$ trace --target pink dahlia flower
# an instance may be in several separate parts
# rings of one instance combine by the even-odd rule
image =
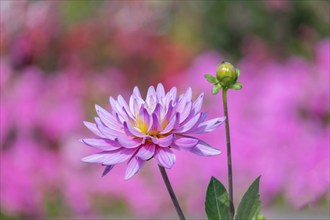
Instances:
[[[156,90],[152,85],[148,90],[145,101],[141,96],[139,89],[135,87],[128,103],[119,95],[117,101],[110,96],[110,104],[112,108],[112,114],[96,104],[96,110],[99,117],[95,117],[95,123],[85,122],[86,127],[99,137],[82,139],[80,140],[87,145],[103,151],[83,158],[82,161],[90,163],[99,163],[106,166],[102,176],[107,174],[115,165],[128,160],[125,179],[129,179],[140,170],[147,161],[154,157],[157,161],[159,165],[165,168],[171,168],[177,159],[172,149],[183,151],[189,151],[198,155],[205,156],[211,156],[220,154],[219,150],[212,147],[200,139],[190,136],[190,134],[195,134],[206,133],[212,131],[222,124],[226,117],[217,118],[205,121],[207,113],[201,112],[201,108],[204,94],[201,94],[193,103],[192,98],[192,91],[189,87],[186,92],[178,97],[176,97],[177,89],[174,87],[166,94],[162,84],[158,84]]]

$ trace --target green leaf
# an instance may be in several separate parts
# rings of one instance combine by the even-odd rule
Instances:
[[[212,88],[212,94],[215,95],[220,91],[222,87],[221,86],[221,85],[217,83],[218,84],[214,84]]]
[[[204,76],[207,80],[208,81],[211,83],[217,83],[217,81],[216,77],[214,77],[210,74],[205,74]]]
[[[208,218],[208,220],[228,220],[229,203],[228,194],[224,186],[214,177],[212,177],[209,183],[206,195],[205,208],[206,213]]]
[[[235,220],[251,220],[258,219],[258,217],[260,210],[261,203],[260,200],[259,189],[260,175],[251,185],[244,195],[238,207],[237,212],[235,218]]]
[[[230,87],[231,88],[235,90],[239,90],[242,89],[242,84],[240,82],[236,82],[235,84]]]
[[[240,69],[236,68],[236,72],[237,78],[240,74]]]

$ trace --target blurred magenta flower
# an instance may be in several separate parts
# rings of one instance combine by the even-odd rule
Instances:
[[[102,175],[106,175],[115,165],[123,162],[129,160],[126,171],[125,179],[129,179],[139,171],[147,161],[154,157],[157,161],[159,165],[165,168],[171,168],[176,161],[176,157],[172,150],[187,151],[203,156],[211,156],[220,154],[220,151],[212,147],[200,139],[190,136],[190,134],[197,134],[206,133],[212,131],[222,124],[226,117],[220,117],[205,121],[207,113],[201,111],[202,103],[204,95],[203,92],[193,103],[192,98],[192,91],[189,87],[186,92],[176,98],[177,90],[174,86],[167,94],[162,84],[158,84],[156,90],[152,85],[148,90],[147,95],[145,100],[142,99],[139,89],[135,87],[128,103],[119,95],[117,101],[110,97],[110,104],[112,108],[112,114],[96,104],[96,110],[99,117],[95,117],[95,123],[85,122],[86,127],[100,138],[91,138],[81,139],[82,142],[103,151],[83,158],[82,161],[90,163],[100,163],[106,167]]]

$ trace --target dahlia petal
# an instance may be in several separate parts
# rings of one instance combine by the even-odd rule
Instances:
[[[141,158],[141,159],[146,161],[147,160],[148,160],[154,156],[155,150],[155,145],[153,144],[147,144],[143,146],[142,146],[137,153],[136,156],[137,157]]]
[[[190,137],[179,137],[181,138],[177,138],[174,143],[178,148],[183,149],[188,149],[188,150],[194,147],[199,143],[199,139]]]
[[[156,92],[154,87],[152,86],[150,87],[149,87],[146,98],[145,102],[146,102],[149,107],[150,112],[151,112],[155,109],[152,108],[154,108],[156,103],[157,103]]]
[[[215,148],[214,148],[206,143],[202,141],[199,141],[199,143],[189,151],[191,152],[198,155],[203,156],[212,156],[217,155],[221,153],[221,151]]]
[[[142,100],[141,95],[138,96],[134,93],[133,93],[130,98],[129,107],[130,109],[132,114],[136,116],[137,112],[138,113],[141,106],[141,105],[145,103],[143,99]]]
[[[116,119],[115,121],[119,124],[120,124],[124,121],[127,121],[128,120],[126,114],[123,110],[121,105],[112,97],[109,98],[109,99],[112,110],[113,110],[112,115],[116,117],[115,119]]]
[[[114,115],[117,121],[121,124],[123,124],[123,122],[127,121],[127,118],[122,116],[122,115],[116,112],[114,112]]]
[[[203,122],[204,122],[208,114],[207,112],[203,112],[199,121],[199,124],[198,125]]]
[[[159,117],[160,117],[161,109],[162,107],[160,103],[157,103],[155,108],[152,114],[158,115],[156,116]]]
[[[155,157],[158,162],[158,164],[165,168],[171,168],[174,164],[176,160],[175,154],[173,153],[171,149],[167,148],[158,148],[156,151]]]
[[[204,95],[204,93],[201,93],[198,98],[197,98],[193,104],[193,110],[195,114],[199,112],[200,112],[202,106]]]
[[[175,100],[176,98],[177,91],[176,87],[173,87],[165,96],[165,105],[168,106],[169,106],[169,104],[172,100],[172,104]]]
[[[157,103],[156,96],[150,96],[150,98],[151,99],[147,100],[148,107],[147,109],[150,114],[153,113],[157,105]]]
[[[111,107],[114,112],[118,113],[117,108],[117,104],[116,100],[112,97],[110,96],[109,100]]]
[[[187,131],[185,131],[191,133],[191,129],[192,130],[196,129],[200,123],[204,122],[205,119],[207,115],[207,112],[200,112],[196,114],[195,113],[194,111],[191,111],[189,115],[186,119],[182,124],[185,124],[195,117],[196,115],[200,114],[200,117],[196,123],[195,126],[194,126],[190,129]]]
[[[157,131],[161,130],[161,126],[159,122],[159,120],[156,114],[154,112],[152,115],[152,124],[149,131]]]
[[[147,142],[146,141],[149,136],[145,136],[147,137],[143,137],[141,141],[142,146],[143,145]]]
[[[184,111],[184,107],[185,107],[187,101],[188,101],[184,95],[180,95],[177,100],[177,102],[175,106],[176,112],[178,112],[182,113]]]
[[[150,115],[147,110],[144,106],[141,106],[139,114],[139,118],[144,122],[148,124],[149,124],[151,119],[150,120]]]
[[[85,121],[83,122],[86,127],[96,135],[100,137],[105,137],[99,130],[96,125],[96,124],[89,122]]]
[[[225,121],[226,117],[218,117],[220,118],[215,118],[201,123],[194,129],[189,132],[191,133],[205,133],[210,132],[214,130],[218,127]]]
[[[134,139],[127,137],[117,137],[116,139],[121,146],[125,148],[135,148],[141,145],[141,140]]]
[[[113,165],[124,162],[124,161],[128,159],[133,155],[136,150],[134,149],[117,149],[119,150],[111,151],[105,151],[95,154],[82,158],[83,163],[84,162],[93,163],[100,163],[104,165]]]
[[[164,87],[160,82],[157,86],[156,90],[156,94],[159,101],[160,100],[164,97],[165,97],[165,91]]]
[[[135,86],[133,90],[133,94],[137,97],[141,99],[142,99],[141,93],[140,92],[137,86]]]
[[[179,118],[179,113],[175,113],[177,114],[173,117],[172,117],[170,121],[163,131],[160,132],[160,134],[165,134],[171,131],[176,128],[179,123],[180,117]]]
[[[129,121],[127,122],[133,123],[134,121],[134,116],[133,116],[123,107],[122,106],[122,110],[124,114],[123,116],[124,120],[125,121]]]
[[[120,125],[116,119],[107,111],[101,107],[97,105],[95,105],[95,108],[98,115],[101,120],[107,127],[119,129]]]
[[[166,111],[165,112],[164,117],[163,115],[162,120],[166,120],[169,121],[172,115],[173,111],[174,108],[172,104],[174,102],[171,100]]]
[[[158,145],[161,147],[168,147],[172,144],[175,139],[175,137],[172,133],[171,135],[161,138],[158,139]]]
[[[183,110],[180,114],[180,123],[184,122],[190,114],[191,113],[192,101],[190,101],[186,102],[186,103]]]
[[[180,115],[181,117],[180,116],[180,121],[181,121],[180,124],[182,124],[182,125],[187,123],[189,121],[195,116],[199,113],[195,114],[195,112],[193,111],[189,111],[191,112],[187,115],[189,116],[186,116],[185,120],[181,120],[181,118],[182,117],[181,114]],[[200,122],[202,121],[200,120],[199,120]]]
[[[185,93],[184,95],[187,101],[188,100],[192,100],[192,91],[191,87],[188,87],[188,88]]]
[[[146,103],[147,101],[151,96],[156,97],[156,92],[154,86],[150,86],[148,89],[146,99]]]
[[[130,136],[140,137],[144,138],[142,137],[146,137],[146,135],[142,133],[137,129],[134,127],[129,124],[131,123],[124,122],[123,124],[125,133]]]
[[[178,129],[177,128],[177,133],[183,133],[187,132],[195,127],[195,126],[200,119],[202,115],[202,113],[200,113],[196,115],[189,120]]]
[[[149,140],[150,138],[152,142],[153,143],[157,145],[159,143],[159,139],[155,137],[151,136],[148,136]]]
[[[96,154],[93,154],[85,157],[81,159],[83,162],[92,163],[103,163],[103,160],[104,162],[106,156],[109,156],[105,153],[100,153]]]
[[[134,95],[131,95],[130,98],[129,102],[129,106],[131,113],[135,116],[136,116],[135,113],[137,112],[136,103],[136,99]]]
[[[119,95],[117,99],[119,101],[117,101],[122,108],[124,108],[124,109],[126,112],[130,117],[133,117],[133,115],[132,115],[129,107],[127,103],[121,95]]]
[[[111,158],[110,156],[102,163],[105,165],[111,165],[121,163],[125,161],[131,157],[136,151],[136,149],[119,149],[116,153],[111,155]]]
[[[111,171],[114,166],[115,165],[108,165],[106,166],[105,167],[105,168],[102,174],[102,178],[103,177]]]
[[[152,124],[152,118],[149,114],[145,107],[142,105],[140,109],[139,114],[136,120],[137,122],[137,127],[142,131],[140,132],[144,133],[148,131],[149,131]]]
[[[102,138],[86,138],[84,139],[80,139],[81,142],[89,146],[102,150],[107,151],[111,151],[116,150],[122,147],[120,146],[119,146],[117,142],[108,139]]]
[[[127,115],[129,114],[126,112],[125,111],[123,107],[117,102],[116,103],[116,115],[120,116],[118,117],[121,124],[122,123],[124,122],[122,121],[126,121],[130,120],[131,117]]]
[[[130,108],[126,102],[120,94],[118,97],[118,102],[121,107],[122,111],[124,115],[122,116],[127,120],[125,121],[130,121],[128,122],[133,123],[135,119],[135,117],[133,113],[131,112]]]
[[[146,161],[139,159],[141,158],[135,157],[133,157],[129,162],[127,166],[125,177],[125,180],[127,180],[134,176],[143,166],[145,162]]]
[[[112,140],[114,140],[116,137],[125,135],[122,131],[114,130],[109,128],[105,126],[99,118],[95,118],[96,124],[97,127],[102,134],[106,137]]]
[[[186,110],[187,104],[188,102],[188,106],[190,101],[191,103],[192,95],[192,89],[189,87],[185,93],[183,95],[179,96],[178,101],[176,107],[176,111],[181,113],[181,114],[185,111],[188,111],[188,115],[190,111],[190,107],[188,110]],[[180,119],[180,124],[183,120]]]

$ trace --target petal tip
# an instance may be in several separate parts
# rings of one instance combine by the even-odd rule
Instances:
[[[111,171],[114,166],[115,165],[110,165],[106,166],[106,167],[103,172],[102,174],[102,178],[103,177],[109,173]]]
[[[101,107],[97,104],[95,104],[95,107],[96,111],[99,111]]]
[[[89,156],[82,158],[79,160],[82,162],[89,162],[88,157]],[[87,159],[86,160],[86,158],[87,158]]]
[[[87,128],[89,124],[93,124],[92,123],[87,121],[83,121],[83,123]]]
[[[213,154],[210,154],[210,156],[214,156],[219,155],[223,152],[219,150],[217,149],[216,148],[217,152],[216,150]]]

